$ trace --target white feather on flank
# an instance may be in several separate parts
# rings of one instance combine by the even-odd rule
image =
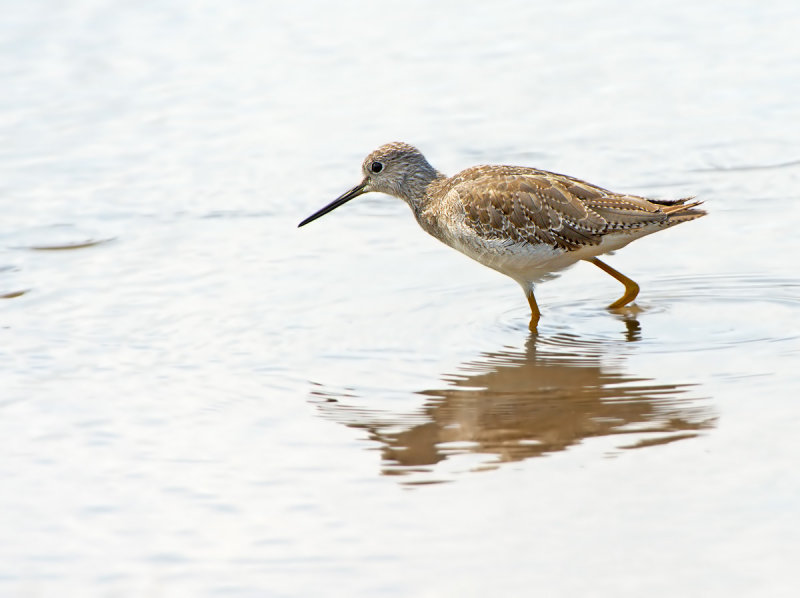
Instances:
[[[482,264],[512,278],[526,288],[533,284],[554,278],[562,271],[580,261],[616,251],[637,239],[662,229],[662,224],[636,230],[614,233],[604,236],[599,244],[586,246],[573,250],[566,250],[544,245],[535,245],[499,240],[488,240],[472,235],[457,239],[446,239],[445,243]]]

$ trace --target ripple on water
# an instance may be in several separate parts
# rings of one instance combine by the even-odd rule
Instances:
[[[0,268],[0,299],[11,299],[20,297],[29,292],[31,290],[26,288],[20,289],[19,287],[15,288],[17,283],[13,279],[15,273],[18,272],[18,267],[11,265],[2,265]],[[8,280],[7,276],[11,276],[11,281]]]
[[[68,243],[64,243],[40,245],[32,245],[25,248],[36,251],[49,251],[72,250],[92,247],[113,241],[116,238],[110,237],[111,238],[99,239],[87,239]]]
[[[23,289],[21,290],[10,291],[4,292],[0,292],[0,299],[10,299],[19,297],[27,293],[30,289]]]
[[[680,276],[664,277],[654,281],[651,286],[659,295],[669,299],[706,299],[739,303],[757,300],[784,304],[791,307],[800,306],[800,279],[756,273],[744,273],[742,274],[712,274],[701,276]]]
[[[685,276],[667,277],[654,282],[652,286],[652,300],[667,306],[675,305],[668,316],[678,318],[667,334],[644,339],[647,346],[658,351],[701,351],[737,347],[743,345],[784,343],[788,352],[800,337],[800,327],[794,325],[800,308],[800,279],[762,274],[745,273],[732,275]]]
[[[578,343],[582,350],[604,350],[604,346],[621,340],[640,343],[639,350],[663,353],[714,350],[756,343],[786,343],[788,352],[798,350],[792,346],[800,337],[800,327],[792,324],[800,314],[800,279],[753,273],[716,275],[663,277],[649,282],[634,304],[621,309],[609,310],[603,307],[601,298],[584,296],[567,300],[551,300],[546,306],[540,329],[545,344],[570,350],[573,343]],[[496,324],[510,332],[523,333],[527,330],[527,314],[520,319],[520,308],[514,308],[498,315]]]
[[[53,252],[77,250],[90,248],[106,244],[114,241],[116,237],[101,237],[69,224],[59,224],[48,226],[34,227],[26,229],[16,230],[11,233],[0,236],[0,244],[8,249],[41,252]],[[22,268],[15,265],[0,266],[0,299],[12,299],[20,297],[30,292],[31,288],[19,288],[19,281],[13,280]]]
[[[3,239],[4,243],[8,248],[37,251],[50,251],[73,250],[87,248],[109,243],[115,240],[115,237],[105,237],[77,227],[71,224],[59,224],[47,226],[35,227],[15,231]]]

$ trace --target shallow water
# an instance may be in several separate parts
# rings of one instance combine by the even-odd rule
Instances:
[[[87,1],[8,4],[0,28],[0,317],[0,530],[0,596],[307,596],[311,595],[794,596],[800,580],[793,565],[800,541],[800,446],[800,275],[799,198],[800,9],[791,2],[679,3],[653,7],[573,1],[545,7],[513,2],[472,6],[409,2],[383,9],[361,4],[140,3],[124,6]],[[298,231],[297,222],[357,182],[363,155],[395,138],[417,144],[436,167],[450,174],[476,163],[516,163],[565,172],[617,190],[663,197],[699,196],[710,216],[637,241],[606,261],[642,285],[635,307],[611,313],[603,307],[621,293],[618,283],[590,265],[579,264],[536,291],[543,315],[537,335],[527,331],[528,306],[516,283],[468,260],[421,232],[401,201],[369,195]]]

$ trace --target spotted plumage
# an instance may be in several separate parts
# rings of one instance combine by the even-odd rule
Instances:
[[[624,284],[627,292],[609,307],[620,307],[632,301],[638,292],[637,284],[595,257],[620,248],[637,238],[707,214],[692,199],[660,200],[616,193],[569,176],[527,167],[496,165],[471,167],[449,178],[433,168],[415,147],[397,141],[380,147],[367,156],[362,166],[364,177],[361,183],[302,222],[302,226],[362,194],[373,191],[383,192],[407,201],[422,228],[438,239],[481,263],[513,278],[524,288],[532,313],[530,327],[535,330],[540,314],[533,293],[534,284],[580,260],[590,261]]]

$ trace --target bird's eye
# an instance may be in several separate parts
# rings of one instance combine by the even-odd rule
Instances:
[[[375,161],[371,164],[370,168],[373,173],[378,173],[382,171],[383,169],[383,165],[381,162]]]

